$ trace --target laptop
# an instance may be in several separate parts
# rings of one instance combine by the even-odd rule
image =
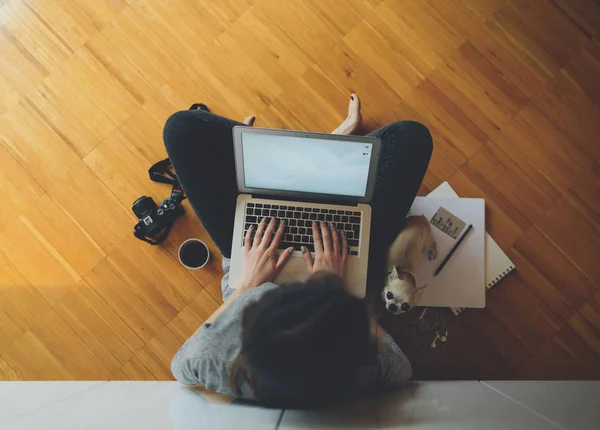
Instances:
[[[360,299],[365,295],[369,252],[371,213],[370,203],[373,193],[381,142],[378,138],[327,134],[237,126],[233,130],[235,162],[239,195],[237,199],[233,237],[230,276],[230,285],[235,288],[240,283],[243,272],[243,245],[246,232],[253,224],[256,228],[263,218],[268,217],[284,221],[287,227],[278,252],[293,246],[293,254],[274,282],[278,284],[305,280],[308,276],[300,248],[305,245],[314,254],[312,221],[334,222],[338,231],[344,231],[348,239],[349,251],[345,280],[349,292]]]

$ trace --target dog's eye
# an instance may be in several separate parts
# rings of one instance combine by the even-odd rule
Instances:
[[[389,300],[392,300],[393,299],[393,295],[392,293],[388,291],[386,294],[386,298]]]
[[[410,309],[410,305],[406,303],[403,303],[401,306],[401,310],[406,311],[408,311]]]

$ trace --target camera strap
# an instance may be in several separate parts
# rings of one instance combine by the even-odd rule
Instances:
[[[153,164],[148,171],[150,179],[155,182],[168,184],[172,184],[171,198],[175,199],[178,203],[187,198],[186,197],[177,177],[175,173],[171,172],[170,168],[173,167],[169,158],[168,158]]]

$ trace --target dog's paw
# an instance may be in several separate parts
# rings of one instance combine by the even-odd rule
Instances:
[[[437,257],[437,247],[433,247],[428,250],[428,257],[429,261],[435,260]]]

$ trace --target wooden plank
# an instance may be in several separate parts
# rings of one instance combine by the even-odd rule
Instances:
[[[568,308],[563,312],[556,312],[562,314],[565,320],[577,309],[587,301],[596,290],[598,286],[589,279],[572,263],[569,255],[565,254],[548,240],[538,227],[534,226],[527,230],[514,245],[514,252],[509,251],[510,256],[520,260],[525,264],[516,266],[520,276],[537,295],[549,305],[550,297],[557,295]],[[556,306],[551,306],[554,310]]]
[[[554,75],[562,67],[567,64],[569,60],[587,41],[587,36],[576,27],[552,2],[535,0],[515,0],[498,10],[493,17],[500,27],[507,33],[506,37],[511,38],[520,45],[522,50],[526,50],[550,75]]]
[[[62,210],[85,230],[100,246],[106,253],[120,245],[123,237],[132,235],[131,230],[135,220],[134,215],[124,207],[106,187],[89,169],[85,164],[81,163],[69,170],[69,176],[67,180],[53,186],[48,192],[50,196]]]
[[[518,275],[512,275],[503,281],[501,286],[488,294],[486,306],[501,322],[533,352],[539,348],[561,328],[562,322],[542,301],[527,288]]]
[[[516,87],[467,40],[451,57],[447,59],[444,65],[434,71],[429,77],[432,83],[449,98],[489,136],[493,135],[505,121],[511,118],[527,104],[527,97]]]
[[[60,40],[62,45],[68,47],[69,51],[73,53],[79,48],[88,40],[98,33],[97,29],[93,24],[89,16],[83,14],[81,10],[77,8],[73,2],[64,0],[48,2],[43,2],[32,0],[21,0],[23,6],[30,10],[54,36]]]
[[[32,286],[18,269],[8,260],[4,254],[0,252],[0,311],[4,313],[10,322],[10,323],[23,332],[31,328],[37,321],[38,316],[50,309],[50,305],[36,289]]]
[[[64,64],[64,72],[70,75],[72,83],[78,86],[79,90],[87,94],[102,111],[117,124],[119,124],[133,114],[141,105],[135,98],[103,64],[88,50],[82,49],[73,54],[75,55]]]
[[[500,194],[532,223],[546,212],[548,208],[554,204],[561,194],[552,184],[531,165],[525,170],[516,165],[500,147],[493,142],[489,142],[486,146],[468,161],[468,166],[485,178]]]
[[[0,350],[4,351],[6,349],[22,336],[23,336],[24,332],[21,328],[17,326],[13,320],[3,311],[0,310],[0,322],[2,329],[0,332]]]
[[[135,291],[143,301],[156,315],[165,324],[173,318],[203,289],[168,251],[161,247],[154,247],[131,236],[124,239],[118,248],[109,253],[108,260],[135,289]]]
[[[600,281],[600,267],[597,263],[596,255],[600,255],[600,230],[586,218],[582,214],[577,208],[562,199],[535,224],[538,230],[551,242],[580,270],[585,274],[587,278],[597,286]]]
[[[485,199],[486,207],[486,229],[498,243],[503,248],[507,248],[512,245],[531,224],[520,212],[520,211],[509,203],[505,196],[501,195],[481,174],[474,170],[470,166],[465,165],[448,181],[460,196],[469,197],[479,197]]]
[[[431,190],[447,179],[455,174],[458,170],[467,160],[462,153],[452,142],[448,141],[446,137],[436,126],[436,117],[429,115],[431,111],[427,110],[428,102],[423,100],[418,104],[419,112],[414,109],[405,101],[401,101],[389,114],[382,117],[379,121],[378,125],[382,127],[388,124],[398,121],[416,121],[421,123],[427,127],[432,136],[434,147],[432,155],[426,175],[422,185]],[[410,100],[416,106],[416,97]],[[424,82],[418,89],[422,89],[426,82]]]
[[[589,41],[585,47],[574,57],[564,69],[563,73],[572,81],[598,106],[600,106],[600,84],[596,78],[600,71],[600,45],[598,41],[594,39]],[[599,11],[599,21],[600,19],[600,7],[595,8]]]
[[[38,324],[23,336],[3,353],[3,358],[18,372],[37,379],[75,379],[102,380],[108,378],[111,373],[109,368],[101,361],[72,328],[65,324],[55,311],[51,311],[39,316]],[[40,375],[47,372],[43,367],[50,367],[54,369],[45,377]],[[41,364],[36,361],[43,361]]]
[[[128,139],[117,129],[84,158],[84,162],[90,169],[118,199],[124,207],[130,207],[136,199],[144,195],[152,197],[157,203],[169,195],[170,189],[166,186],[154,186],[148,176],[148,168],[158,160],[147,160]]]
[[[100,34],[86,42],[85,47],[96,60],[103,65],[106,70],[130,93],[139,104],[143,104],[155,95],[157,90],[146,78],[144,74],[133,65],[126,56],[117,49],[103,34]]]
[[[351,49],[346,43],[342,43],[326,54],[318,63],[323,72],[345,91],[348,103],[351,92],[355,92],[360,96],[363,115],[376,117],[387,113],[398,104],[400,98],[370,66],[370,65]],[[343,112],[347,113],[347,105]]]
[[[152,27],[152,23],[148,22],[131,8],[126,8],[123,12],[118,15],[106,26],[102,29],[102,33],[110,43],[118,49],[137,69],[141,71],[144,77],[157,89],[168,83],[181,67],[183,60],[176,55],[173,50],[156,32]]]
[[[459,166],[481,149],[489,139],[488,135],[480,128],[449,98],[428,79],[416,88],[405,100],[406,104],[414,110],[421,117],[424,124],[436,130],[458,154],[450,158]]]
[[[0,75],[23,96],[47,76],[49,72],[44,66],[9,30],[3,23],[0,27],[0,61],[2,64],[0,71]],[[8,20],[7,14],[0,9],[0,24]]]
[[[576,145],[572,143],[562,131],[534,104],[528,104],[515,118],[504,126],[493,138],[494,143],[522,169],[526,172],[536,175],[536,170],[544,176],[543,182],[551,182],[557,190],[565,190],[585,171],[589,170],[593,163],[592,159]]]
[[[145,381],[152,381],[158,379],[135,357],[134,357],[124,365],[119,373],[111,378],[111,380],[122,380]]]
[[[0,380],[5,381],[15,381],[22,380],[22,378],[5,362],[0,356]]]
[[[37,202],[36,206],[28,208],[20,217],[21,222],[26,223],[31,229],[35,229],[56,251],[65,260],[81,275],[85,275],[103,259],[106,254],[94,239],[85,231],[83,227],[70,217],[47,195],[43,195]],[[73,243],[77,243],[77,247],[73,247]]]
[[[600,321],[599,300],[600,295],[597,293],[594,298],[590,303],[585,305],[569,319],[569,325],[578,335],[598,356],[600,359]]]
[[[14,104],[18,102],[22,98],[18,92],[1,73],[0,75],[0,114],[4,114]]]
[[[2,174],[0,177],[0,194],[6,204],[0,206],[0,216],[3,218],[9,218],[11,214],[14,216],[31,205],[37,202],[40,197],[44,194],[43,190],[30,174],[16,161],[4,147],[0,146],[0,167]]]
[[[132,8],[173,51],[182,61],[202,55],[203,50],[207,45],[224,31],[225,27],[212,7],[201,2],[193,2],[176,0],[167,2],[156,1],[150,2],[133,2]]]
[[[141,350],[135,355],[136,359],[141,363],[159,380],[175,380],[170,369],[170,365],[173,357],[182,344],[166,326],[164,329]]]
[[[62,40],[56,37],[31,10],[24,6],[19,0],[15,0],[5,5],[0,12],[0,22],[4,25],[1,32],[26,52],[25,56],[31,58],[50,73],[56,71],[60,66],[72,53],[68,47],[62,43]]]
[[[32,333],[28,331],[15,342],[11,347],[4,350],[2,356],[3,359],[12,370],[22,376],[22,380],[74,380],[75,376],[69,373],[60,360]],[[95,374],[98,370],[90,369]],[[82,379],[91,379],[91,377],[83,377]]]
[[[375,8],[374,12],[366,17],[366,21],[417,70],[425,77],[434,70],[464,42],[464,38],[449,24],[445,21],[442,14],[438,13],[438,8],[422,1],[414,0],[398,2],[391,0],[386,0]]]
[[[74,288],[53,307],[57,315],[72,329],[79,335],[94,354],[112,374],[133,357],[134,353],[144,347],[144,343],[108,305],[85,281],[82,281]]]
[[[557,334],[535,353],[540,362],[542,362],[554,379],[565,380],[563,379],[578,380],[594,380],[600,378],[600,366],[598,366],[598,357],[570,327],[563,327]]]
[[[319,132],[329,133],[339,125],[347,115],[347,111],[349,99],[349,93],[343,90],[318,66],[314,65],[293,85],[279,97],[279,102],[293,113],[298,122],[302,125],[303,129]]]
[[[50,304],[58,300],[82,278],[76,270],[61,254],[28,219],[24,217],[20,217],[6,224],[6,229],[0,233],[0,249],[10,261]]]
[[[344,42],[347,48],[351,50],[355,58],[360,58],[361,62],[375,70],[377,74],[398,96],[403,97],[410,93],[418,84],[424,80],[424,75],[415,68],[397,49],[394,45],[386,40],[377,30],[374,26],[365,21],[363,21],[344,37]],[[361,92],[361,94],[369,94],[369,92]]]
[[[600,132],[600,108],[590,100],[566,73],[561,73],[547,86],[546,90],[533,99],[534,103],[567,135],[570,140],[578,146],[597,162],[600,162],[600,145],[597,145],[597,137]]]
[[[68,170],[79,162],[79,157],[68,145],[37,113],[27,102],[22,101],[14,105],[0,119],[0,127],[2,131],[0,141],[9,151],[13,156],[42,187],[46,190],[56,182],[68,178]],[[41,146],[39,142],[45,142]]]
[[[577,180],[569,189],[565,196],[568,200],[572,200],[574,205],[587,213],[591,221],[597,226],[600,221],[600,199],[596,196],[600,195],[600,168],[597,164],[590,169],[580,173]]]
[[[183,343],[198,330],[207,318],[219,307],[219,303],[206,291],[202,291],[191,301],[189,305],[179,312],[177,316],[166,325],[174,336]]]
[[[600,30],[600,6],[592,0],[554,0],[553,2],[558,9],[565,15],[583,32],[588,35],[593,36],[597,35]]]
[[[305,2],[294,2],[283,8],[277,0],[259,0],[257,3],[258,7],[267,13],[271,19],[277,23],[296,43],[311,59],[316,60],[320,58],[340,41],[343,36],[339,29],[335,27],[321,14],[312,8]]]
[[[96,268],[85,277],[86,281],[94,290],[123,320],[134,332],[139,338],[146,342],[153,338],[164,327],[164,323],[156,316],[152,309],[148,307],[142,299],[137,291],[109,261],[103,260]]]
[[[552,78],[553,72],[545,69],[533,54],[524,47],[517,38],[512,37],[503,25],[491,15],[501,7],[510,2],[502,0],[489,2],[490,10],[484,10],[488,2],[455,0],[428,0],[449,25],[464,38],[470,41],[485,58],[501,71],[506,78],[521,91],[529,97],[537,94],[548,80]],[[489,18],[484,21],[482,14]],[[483,5],[484,9],[479,10]]]
[[[100,30],[110,22],[114,16],[118,14],[127,4],[125,0],[96,1],[82,0],[72,0],[72,2],[76,8],[80,9],[85,16],[89,18],[93,25]]]

